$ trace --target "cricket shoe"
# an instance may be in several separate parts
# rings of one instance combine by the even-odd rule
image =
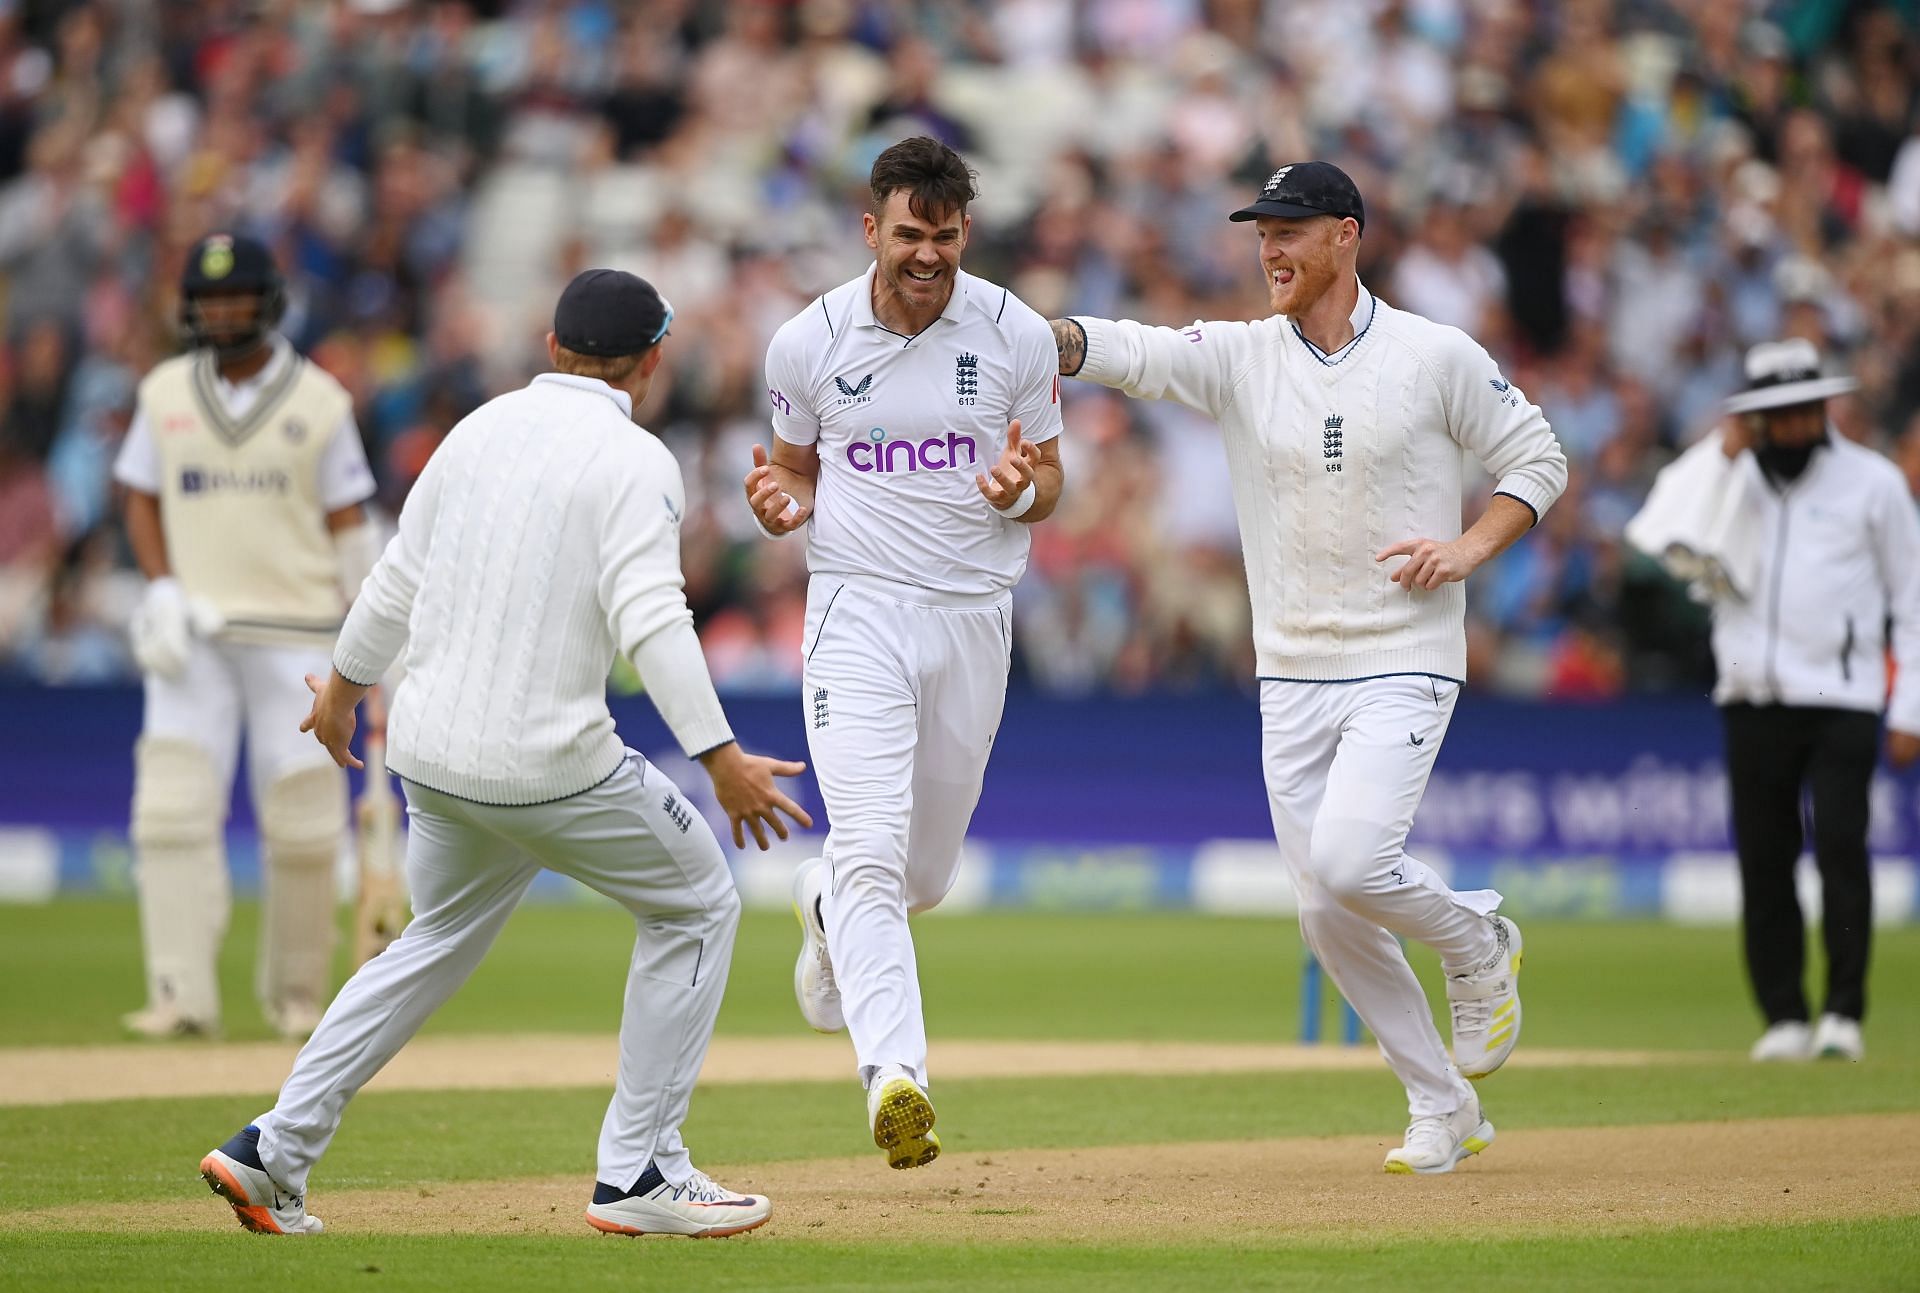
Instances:
[[[803,930],[803,940],[794,971],[794,992],[801,1014],[810,1027],[822,1033],[836,1033],[845,1029],[841,998],[829,956],[820,904],[826,871],[825,859],[814,859],[803,864],[796,873],[792,888],[793,910]]]
[[[1451,1172],[1461,1160],[1484,1150],[1495,1139],[1495,1128],[1482,1115],[1478,1101],[1474,1100],[1449,1115],[1415,1117],[1408,1126],[1403,1146],[1387,1151],[1383,1169],[1390,1174],[1438,1174]]]
[[[1832,1013],[1822,1015],[1813,1032],[1810,1051],[1817,1058],[1838,1058],[1859,1062],[1865,1055],[1860,1023],[1856,1020]]]
[[[939,1136],[933,1130],[936,1115],[927,1092],[911,1078],[903,1075],[890,1078],[877,1077],[868,1095],[868,1116],[875,1144],[886,1153],[890,1167],[900,1170],[928,1165],[942,1152]]]
[[[292,999],[264,1008],[263,1012],[270,1027],[284,1040],[304,1042],[309,1039],[318,1027],[324,1013],[321,1007],[310,1001],[302,999]]]
[[[1757,1062],[1790,1062],[1807,1060],[1813,1057],[1813,1032],[1804,1021],[1785,1020],[1772,1024],[1750,1050],[1750,1058]]]
[[[303,1235],[321,1233],[324,1228],[321,1220],[306,1213],[303,1196],[287,1190],[269,1175],[258,1153],[259,1128],[251,1123],[201,1160],[199,1172],[213,1192],[228,1201],[243,1228],[261,1234]]]
[[[218,1020],[206,1020],[183,1015],[169,1006],[148,1006],[122,1016],[121,1023],[126,1030],[140,1037],[155,1040],[194,1039],[215,1039],[221,1034]]]
[[[697,1237],[723,1237],[751,1230],[764,1224],[770,1218],[771,1204],[767,1197],[741,1194],[724,1188],[696,1169],[684,1185],[669,1185],[656,1165],[650,1165],[630,1191],[599,1182],[584,1215],[588,1224],[601,1232],[632,1236],[658,1234]]]
[[[1494,1073],[1507,1060],[1519,1038],[1522,1015],[1516,983],[1522,960],[1522,937],[1515,923],[1504,916],[1489,916],[1496,938],[1496,949],[1490,960],[1474,971],[1447,978],[1446,986],[1451,1010],[1454,1063],[1463,1076],[1476,1080]]]

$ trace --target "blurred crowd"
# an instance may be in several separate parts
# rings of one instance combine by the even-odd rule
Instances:
[[[796,684],[805,576],[801,544],[759,539],[738,488],[765,425],[761,356],[777,324],[868,262],[858,225],[871,158],[898,137],[930,132],[964,151],[981,175],[967,268],[1007,284],[1037,309],[1176,323],[1265,312],[1251,233],[1223,218],[1283,162],[1323,156],[1353,173],[1368,201],[1362,277],[1393,304],[1469,329],[1552,419],[1574,466],[1572,488],[1538,531],[1469,585],[1473,680],[1511,693],[1589,698],[1705,680],[1701,613],[1618,539],[1657,469],[1712,425],[1750,342],[1804,334],[1863,385],[1834,411],[1841,432],[1892,452],[1920,484],[1920,46],[1911,11],[1830,0],[942,0],[97,0],[0,3],[0,672],[63,685],[131,678],[123,625],[138,594],[109,473],[141,373],[176,347],[174,288],[184,247],[208,229],[236,226],[268,240],[289,272],[289,337],[350,388],[389,517],[448,428],[480,401],[538,372],[552,300],[572,272],[595,263],[632,269],[657,283],[678,309],[668,366],[643,420],[674,448],[688,475],[687,586],[720,684],[763,691]],[[1067,499],[1035,536],[1032,570],[1018,591],[1016,673],[1052,691],[1251,684],[1249,615],[1224,460],[1212,427],[1185,411],[1067,383]]]

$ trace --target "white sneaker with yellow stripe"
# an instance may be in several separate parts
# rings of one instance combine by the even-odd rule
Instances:
[[[1415,1117],[1409,1125],[1402,1146],[1388,1151],[1383,1167],[1388,1174],[1441,1174],[1451,1172],[1457,1163],[1486,1149],[1495,1139],[1495,1128],[1483,1115],[1477,1098],[1450,1114]]]
[[[1451,1008],[1454,1063],[1462,1075],[1475,1081],[1496,1071],[1507,1060],[1519,1038],[1522,1016],[1516,983],[1522,960],[1522,937],[1514,922],[1503,916],[1490,916],[1498,943],[1491,959],[1475,971],[1447,978],[1447,992]]]

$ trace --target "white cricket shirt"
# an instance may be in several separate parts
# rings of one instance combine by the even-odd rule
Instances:
[[[810,571],[872,577],[936,593],[969,596],[1005,594],[1024,572],[1029,550],[1028,526],[1001,516],[982,496],[974,480],[999,458],[1011,420],[1020,420],[1023,439],[1041,443],[1061,432],[1056,349],[1048,322],[1002,287],[959,271],[948,307],[927,329],[912,338],[891,331],[876,320],[871,303],[875,268],[826,294],[782,326],[769,347],[765,366],[774,433],[789,444],[818,446],[820,467],[813,513],[807,526]]]

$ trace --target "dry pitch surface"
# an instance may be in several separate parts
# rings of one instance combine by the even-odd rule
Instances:
[[[1390,1178],[1378,1169],[1389,1139],[1349,1136],[1051,1150],[953,1151],[925,1170],[894,1174],[877,1157],[718,1165],[719,1178],[773,1196],[776,1217],[763,1234],[859,1242],[883,1224],[932,1240],[1113,1240],[1226,1238],[1277,1219],[1301,1234],[1596,1232],[1666,1226],[1746,1224],[1903,1215],[1920,1195],[1920,1113],[1577,1129],[1506,1128],[1488,1153],[1442,1178]],[[0,1105],[257,1092],[274,1086],[292,1055],[288,1045],[246,1043],[198,1047],[50,1047],[0,1052]],[[339,1232],[369,1234],[579,1234],[582,1181],[572,1177],[434,1185],[415,1189],[318,1190],[310,1206]],[[1245,1073],[1378,1067],[1373,1048],[1087,1043],[955,1042],[935,1051],[936,1072],[953,1077],[1021,1077],[1116,1073]],[[370,1090],[587,1086],[610,1082],[610,1038],[547,1037],[502,1046],[497,1038],[421,1039]],[[717,1040],[703,1077],[706,1082],[850,1081],[841,1039]],[[42,1209],[0,1218],[0,1229],[194,1229],[218,1220],[212,1198],[154,1199],[131,1215],[122,1207]],[[1686,1054],[1540,1051],[1515,1057],[1521,1067],[1685,1063]]]

